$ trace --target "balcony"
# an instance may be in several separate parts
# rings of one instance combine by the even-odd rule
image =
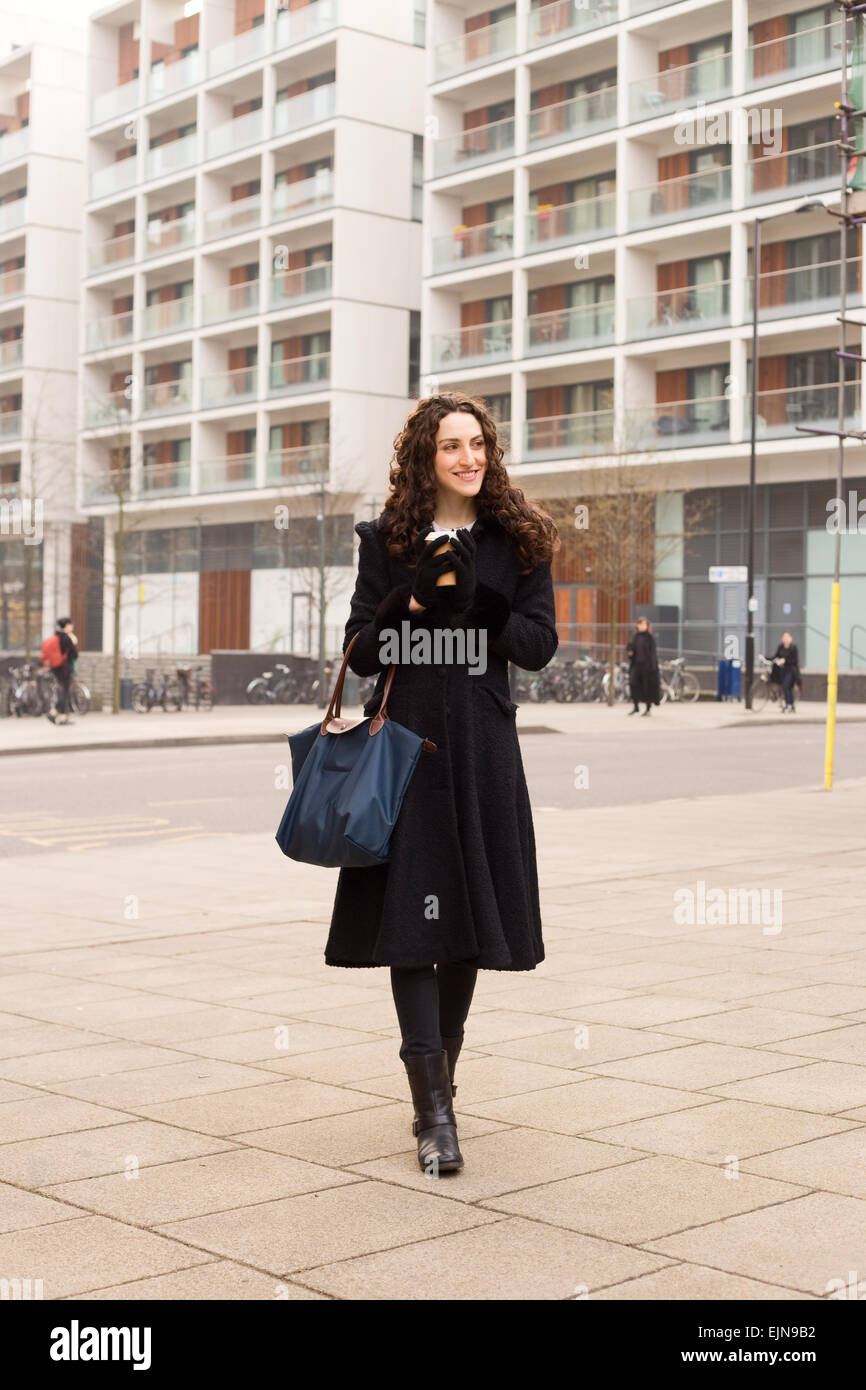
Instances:
[[[201,323],[205,325],[258,312],[259,300],[259,280],[254,280],[228,286],[203,294],[201,298]]]
[[[652,406],[631,408],[626,411],[626,447],[631,450],[650,450],[725,444],[729,442],[730,418],[730,399],[724,396],[697,398],[684,401],[658,403]]]
[[[273,277],[270,288],[270,308],[278,308],[289,304],[329,297],[332,285],[332,263],[328,262],[286,271]]]
[[[527,332],[525,356],[567,352],[608,345],[614,342],[614,300],[530,315],[526,320]]]
[[[224,122],[206,132],[206,160],[220,157],[259,142],[263,139],[264,125],[262,109],[258,109]]]
[[[839,149],[835,141],[749,160],[746,166],[746,203],[751,205],[791,197],[807,191],[810,195],[840,187]]]
[[[330,379],[330,351],[302,357],[271,361],[269,375],[269,391],[270,395],[306,392],[327,389]]]
[[[152,68],[148,81],[148,101],[154,101],[190,86],[198,82],[201,74],[200,50],[196,49],[188,53],[178,60],[170,64],[162,63]]]
[[[447,370],[510,360],[512,352],[512,321],[508,319],[490,323],[465,327],[455,331],[436,334],[432,339],[432,364],[434,369]]]
[[[610,452],[613,447],[614,430],[612,409],[577,414],[530,419],[525,422],[525,461],[538,461],[551,459],[576,458],[585,454],[598,454]]]
[[[538,107],[529,112],[528,142],[531,149],[586,137],[613,128],[617,120],[617,92],[615,87],[608,87],[596,92],[581,95],[566,101]]]
[[[329,120],[334,116],[336,103],[336,83],[328,83],[291,97],[276,102],[273,115],[273,134],[278,135],[296,131],[308,126]]]
[[[531,48],[555,42],[592,29],[614,23],[618,20],[618,0],[598,0],[597,4],[590,6],[582,0],[555,0],[555,3],[542,4],[531,9],[529,19],[529,44]]]
[[[13,367],[21,365],[23,361],[23,337],[0,342],[0,371],[6,371]]]
[[[131,483],[131,476],[128,470],[112,470],[97,476],[84,476],[82,480],[82,501],[84,505],[92,505],[116,502],[118,497],[129,498]]]
[[[710,57],[688,64],[663,70],[650,77],[632,81],[629,85],[628,108],[630,122],[638,122],[679,110],[698,102],[710,102],[730,96],[732,91],[731,54]]]
[[[210,49],[207,58],[207,74],[211,77],[224,73],[244,64],[254,61],[264,55],[268,47],[266,26],[262,25],[250,29]]]
[[[145,306],[143,317],[142,336],[147,337],[176,332],[191,327],[193,320],[193,295],[186,295]]]
[[[268,450],[266,480],[269,485],[287,482],[318,481],[323,478],[327,478],[329,470],[329,444],[318,444],[307,446],[302,446],[281,450]]]
[[[199,466],[199,493],[214,493],[255,487],[255,477],[256,457],[254,453],[233,455],[219,459],[201,460]]]
[[[258,226],[261,221],[262,203],[260,194],[256,194],[207,211],[204,216],[204,240],[213,240],[232,235],[245,229]]]
[[[85,325],[85,349],[88,353],[131,342],[133,336],[133,314],[131,310],[121,313],[87,321]]]
[[[515,125],[513,117],[493,123],[465,130],[458,135],[437,140],[433,147],[433,177],[439,177],[471,167],[509,157],[515,153]]]
[[[188,495],[190,491],[190,466],[188,462],[170,462],[155,464],[144,464],[142,471],[142,496],[146,499],[176,495]]]
[[[98,396],[84,398],[84,428],[94,428],[113,427],[117,429],[128,428],[132,418],[132,401],[126,390],[122,389],[117,391],[106,392]]]
[[[13,440],[20,439],[22,430],[22,411],[5,411],[0,408],[0,440],[6,442]]]
[[[309,212],[331,203],[334,196],[334,181],[333,170],[323,169],[312,177],[293,182],[282,183],[274,187],[273,196],[271,221],[277,221]]]
[[[25,277],[25,269],[21,267],[0,273],[0,302],[19,297],[24,293]]]
[[[838,415],[838,382],[829,384],[813,385],[779,390],[757,391],[756,439],[765,439],[785,437],[809,438],[796,429],[798,425],[827,429],[837,429]],[[862,429],[860,396],[861,386],[859,381],[847,381],[844,387],[845,428]],[[744,430],[748,434],[750,427],[750,400],[743,401],[744,411]]]
[[[514,54],[516,50],[516,24],[513,15],[491,25],[465,33],[457,38],[435,46],[433,60],[434,80],[439,81],[476,67],[498,61]]]
[[[137,159],[134,155],[119,160],[93,171],[90,180],[90,199],[95,200],[110,196],[133,186],[137,181]]]
[[[138,106],[141,100],[139,79],[136,79],[98,95],[93,100],[91,106],[91,125],[97,125],[128,112]]]
[[[277,14],[274,33],[274,48],[279,49],[308,40],[335,27],[337,23],[337,0],[314,0],[314,2],[294,10],[280,9]]]
[[[29,128],[25,127],[16,131],[0,136],[0,166],[25,158],[29,151],[30,139],[30,133]]]
[[[775,38],[750,46],[747,51],[747,88],[752,89],[793,80],[838,68],[840,63],[841,35],[840,18],[835,18],[828,23],[811,29]]]
[[[135,235],[131,232],[101,242],[88,247],[88,273],[93,274],[110,267],[115,267],[131,262],[135,256]]]
[[[142,415],[147,416],[181,412],[190,409],[192,400],[192,381],[190,377],[182,377],[168,381],[152,383],[144,385]]]
[[[156,218],[149,219],[146,226],[146,234],[145,257],[151,257],[163,254],[192,245],[195,241],[195,214],[194,210],[181,217],[166,221]]]
[[[19,198],[0,205],[0,234],[14,230],[26,223],[27,213],[27,198]]]
[[[661,225],[677,220],[703,217],[729,210],[731,205],[731,170],[729,165],[661,181],[648,187],[630,191],[628,195],[629,230],[634,231]]]
[[[817,313],[838,313],[841,277],[840,272],[840,260],[760,274],[759,311],[761,320]],[[847,264],[847,304],[861,304],[861,293],[858,283],[858,261],[848,259]],[[752,308],[752,280],[749,276],[746,287],[746,308],[750,316]]]
[[[729,281],[721,281],[669,290],[652,295],[633,298],[627,301],[627,334],[630,341],[670,336],[675,334],[728,327],[730,322]]]
[[[200,408],[226,407],[230,408],[240,403],[255,400],[258,393],[258,366],[252,366],[201,378]]]
[[[507,257],[513,255],[513,218],[506,218],[495,222],[471,227],[461,226],[450,234],[433,238],[433,273],[436,274],[470,265]]]
[[[149,149],[147,153],[146,178],[151,179],[160,178],[184,168],[188,168],[197,162],[198,137],[196,131],[187,135]]]
[[[541,205],[527,216],[527,253],[548,249],[578,241],[597,239],[614,234],[616,222],[616,200],[613,192],[569,204],[557,205]]]

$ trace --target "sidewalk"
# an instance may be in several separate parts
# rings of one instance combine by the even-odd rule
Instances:
[[[0,1278],[41,1278],[46,1299],[605,1299],[816,1299],[866,1266],[866,781],[841,784],[831,795],[800,789],[653,804],[535,813],[547,958],[532,974],[481,972],[456,1081],[464,1172],[433,1183],[418,1170],[387,971],[327,969],[321,960],[336,874],[282,860],[269,835],[221,834],[121,853],[97,850],[5,859],[0,958]],[[717,926],[706,921],[704,888],[781,890],[782,917]]]
[[[324,711],[315,706],[293,705],[278,707],[218,706],[210,712],[183,711],[167,713],[157,709],[144,716],[127,710],[116,716],[96,712],[74,719],[68,728],[54,727],[45,718],[0,719],[0,755],[109,747],[173,746],[191,744],[283,742],[286,734],[296,732],[321,719]],[[740,702],[701,701],[696,704],[661,705],[655,712],[654,727],[676,730],[760,726],[781,722],[780,707],[772,706],[764,713],[747,713]],[[592,733],[611,728],[628,707],[620,702],[611,709],[599,703],[526,703],[518,709],[518,727],[541,727],[566,733]],[[826,704],[800,702],[794,717],[799,723],[825,723]],[[866,722],[866,704],[838,704],[837,722]],[[359,718],[360,708],[346,705],[343,712]]]

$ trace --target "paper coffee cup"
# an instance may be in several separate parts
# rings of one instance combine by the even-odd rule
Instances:
[[[454,548],[450,545],[450,537],[455,533],[447,530],[432,532],[427,539],[427,544],[438,542],[433,555],[439,555]],[[448,570],[439,576],[436,581],[436,586],[449,586],[456,585],[457,579],[455,570]]]

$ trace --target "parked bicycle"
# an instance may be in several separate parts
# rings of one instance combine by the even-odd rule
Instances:
[[[700,682],[694,674],[685,669],[685,658],[674,658],[662,666],[662,702],[693,702],[699,699],[701,691]]]
[[[148,713],[155,707],[161,707],[164,712],[174,711],[179,712],[183,702],[183,688],[179,680],[162,673],[157,677],[154,669],[147,669],[145,675],[145,680],[133,686],[132,693],[132,709],[140,713]]]
[[[192,707],[198,710],[211,710],[215,701],[215,689],[212,683],[203,673],[201,667],[177,667],[176,674],[182,693],[182,705]]]
[[[266,671],[249,682],[246,689],[246,698],[249,703],[257,705],[272,703],[292,703],[297,701],[297,679],[290,667],[282,663],[277,663],[272,670]]]
[[[754,712],[763,709],[770,703],[777,703],[783,700],[783,688],[780,682],[775,682],[770,678],[775,663],[762,654],[758,658],[761,668],[759,674],[754,678],[751,688],[751,707]]]

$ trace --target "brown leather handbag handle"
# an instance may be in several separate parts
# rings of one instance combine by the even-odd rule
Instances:
[[[321,725],[321,731],[323,735],[333,731],[327,727],[332,720],[340,720],[343,688],[351,650],[359,634],[357,632],[347,645],[341,666],[331,697],[328,709]],[[371,736],[379,732],[388,718],[387,705],[396,669],[396,665],[389,665],[378,712],[371,719],[369,732]],[[426,738],[423,744],[424,751],[431,752],[436,751],[436,745]]]

